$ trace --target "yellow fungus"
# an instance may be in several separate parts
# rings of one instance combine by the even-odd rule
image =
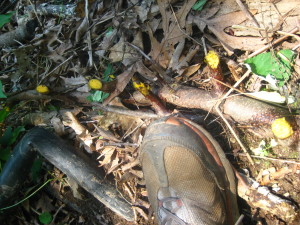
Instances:
[[[36,91],[41,94],[48,94],[49,92],[49,88],[45,85],[39,85],[36,87]]]
[[[207,55],[206,55],[204,60],[208,65],[209,67],[213,69],[217,69],[219,65],[220,61],[219,57],[215,51],[209,51]]]
[[[272,126],[272,131],[276,137],[280,139],[284,139],[289,137],[293,134],[293,130],[292,127],[288,121],[286,121],[285,117],[284,117],[277,119],[272,123],[271,128]]]
[[[102,82],[99,80],[95,79],[91,79],[88,84],[91,89],[98,90],[102,88]]]
[[[145,85],[145,84],[141,82],[137,82],[133,81],[133,87],[137,90],[139,91],[145,96],[149,95],[149,90],[151,89],[149,85]]]

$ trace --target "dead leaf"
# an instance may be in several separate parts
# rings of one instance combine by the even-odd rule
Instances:
[[[237,37],[228,34],[224,32],[225,28],[231,27],[232,25],[239,24],[248,19],[242,11],[233,12],[211,19],[204,19],[199,17],[195,17],[191,18],[194,23],[201,29],[201,23],[203,22],[207,25],[209,30],[214,33],[221,43],[227,49],[229,54],[233,54],[233,49],[239,49],[243,50],[254,51],[265,46],[266,42],[260,38],[256,37]]]
[[[197,63],[199,64],[192,65],[186,68],[182,71],[181,75],[184,76],[188,77],[192,75],[199,70],[199,69],[201,65],[201,63]]]
[[[44,212],[46,211],[49,212],[53,211],[55,208],[52,203],[53,200],[46,195],[44,194],[42,194],[42,195],[37,202],[36,209],[40,210]]]
[[[130,67],[125,71],[121,74],[117,76],[117,82],[116,87],[113,93],[111,93],[109,97],[104,101],[103,105],[107,105],[110,101],[121,93],[125,88],[129,82],[136,71],[136,69],[134,65]]]
[[[85,17],[82,22],[78,28],[76,32],[75,39],[75,41],[77,44],[84,35],[87,31],[89,26],[89,22],[87,17]]]
[[[103,166],[107,164],[111,163],[112,159],[111,159],[116,149],[116,147],[106,147],[101,153],[101,155],[97,158],[100,158],[104,156],[103,160],[99,161],[101,166]]]
[[[116,62],[121,61],[126,66],[131,65],[137,61],[141,59],[141,55],[134,49],[127,44],[126,44],[124,35],[122,36],[117,44],[116,44],[111,48],[110,49],[110,53],[109,58],[110,58],[112,62]],[[141,49],[143,49],[142,33],[143,32],[139,31],[135,34],[132,44],[140,48]]]
[[[154,1],[152,0],[149,0],[145,1],[141,1],[141,4],[134,7],[135,10],[139,17],[139,18],[143,24],[148,18],[148,14],[151,9],[151,5],[152,5]]]
[[[191,25],[186,23],[186,17],[192,7],[197,0],[193,0],[185,1],[184,5],[178,10],[174,14],[171,9],[171,5],[165,1],[159,0],[158,4],[162,17],[162,26],[164,33],[164,39],[159,43],[153,34],[153,30],[148,25],[148,32],[151,42],[151,46],[152,48],[149,54],[152,58],[160,64],[163,68],[167,68],[173,54],[175,50],[174,46],[179,42],[184,40],[186,37],[186,35],[190,35],[192,31]]]
[[[61,136],[65,134],[64,127],[64,126],[60,118],[56,117],[53,117],[51,120],[51,124],[52,124],[56,134],[59,136]]]
[[[125,171],[130,169],[135,166],[139,165],[140,163],[139,159],[135,159],[135,160],[126,164],[122,166],[122,171],[125,172]]]
[[[250,10],[258,10],[258,13],[254,16],[260,25],[260,27],[264,28],[268,27],[271,31],[273,29],[277,30],[280,28],[281,32],[282,31],[288,32],[298,26],[297,20],[299,19],[300,11],[299,0],[291,0],[269,1],[264,1],[260,2],[252,0],[247,2],[247,5]],[[240,25],[248,26],[252,26],[251,22],[244,21],[246,22]]]

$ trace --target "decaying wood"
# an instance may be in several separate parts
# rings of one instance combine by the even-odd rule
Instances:
[[[30,20],[24,25],[20,26],[14,30],[9,32],[3,33],[5,34],[0,35],[0,46],[1,48],[5,47],[9,47],[14,46],[18,44],[18,42],[23,42],[27,40],[31,40],[34,36],[35,32],[35,28],[39,25],[38,24],[36,20]]]
[[[238,195],[249,203],[253,208],[259,208],[264,211],[270,213],[279,217],[288,223],[293,221],[297,215],[297,209],[296,205],[292,202],[288,200],[281,198],[270,191],[266,186],[262,186],[258,183],[252,179],[247,177],[242,174],[236,173],[238,178]]]

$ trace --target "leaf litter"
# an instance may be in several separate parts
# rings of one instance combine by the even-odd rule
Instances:
[[[300,12],[297,1],[282,0],[277,2],[247,1],[247,7],[241,9],[235,0],[209,1],[145,1],[129,0],[119,1],[115,4],[107,0],[71,1],[35,1],[36,6],[21,0],[12,13],[1,15],[0,45],[4,47],[0,51],[0,77],[3,85],[1,94],[4,104],[13,109],[6,119],[3,126],[34,125],[41,125],[53,128],[60,135],[73,140],[75,148],[88,153],[91,161],[97,160],[98,164],[104,171],[108,179],[114,180],[117,188],[134,207],[136,215],[135,220],[136,224],[156,224],[148,200],[139,160],[139,147],[142,141],[144,131],[151,120],[148,115],[170,112],[185,114],[201,114],[200,108],[215,114],[213,107],[219,99],[211,92],[216,82],[210,78],[212,72],[204,62],[206,49],[216,51],[220,58],[226,87],[233,88],[237,95],[265,99],[266,92],[273,94],[266,99],[280,98],[280,108],[285,108],[277,114],[270,110],[247,121],[241,116],[235,117],[231,110],[240,115],[246,105],[239,102],[237,108],[231,101],[228,112],[228,116],[231,125],[248,146],[258,146],[264,139],[268,144],[273,136],[266,136],[273,120],[281,116],[286,117],[293,125],[294,132],[293,139],[277,140],[278,144],[261,150],[264,154],[255,159],[255,168],[245,157],[231,135],[227,134],[231,148],[222,139],[218,139],[228,155],[235,155],[235,159],[229,158],[236,168],[248,169],[252,177],[263,186],[299,205],[300,201],[299,196],[298,126],[299,100],[300,95],[298,82],[299,40],[299,31],[288,33],[298,25]],[[265,206],[260,212],[258,203],[249,194],[251,209],[241,205],[242,211],[246,216],[244,224],[297,224],[297,219],[291,214],[294,221],[276,212],[276,206],[269,212]],[[56,212],[52,206],[65,209],[57,211],[56,220],[69,223],[73,220],[83,221],[88,219],[88,214],[70,216],[63,211],[67,209],[58,202],[52,202],[48,205],[39,199],[38,206],[30,202],[29,212],[42,213],[37,210]],[[22,36],[12,44],[11,39],[6,43],[7,34],[17,29],[26,31],[26,23],[31,19],[36,19],[39,25],[34,29],[31,41]],[[254,73],[265,78],[271,73],[274,83],[280,83],[274,91],[265,79],[256,79],[252,74],[238,86],[233,86],[247,70],[243,62],[245,58]],[[131,224],[107,211],[105,216],[101,218],[99,224]],[[218,138],[220,131],[214,134],[216,127],[224,122],[220,119],[217,124],[213,115],[204,114],[206,127]],[[88,86],[89,79],[102,80],[103,88],[96,96]],[[139,96],[133,85],[138,78],[139,84],[149,88],[150,92]],[[39,84],[46,85],[50,91],[47,95],[37,94],[34,89]],[[265,47],[268,53],[259,54],[252,58],[248,57],[251,52],[259,51]],[[253,104],[254,111],[263,112],[264,104]],[[68,188],[68,184],[61,182],[56,194]],[[20,210],[20,218],[30,223],[37,218],[26,218]],[[271,44],[284,35],[287,37],[276,45]],[[87,99],[90,95],[95,102],[91,104]],[[276,57],[275,52],[281,52],[283,57]],[[285,163],[279,160],[289,160],[293,163]],[[43,193],[40,199],[47,199]],[[226,126],[221,129],[227,132]],[[227,99],[235,99],[232,95]],[[280,68],[275,67],[280,62]],[[229,149],[238,149],[233,152]]]

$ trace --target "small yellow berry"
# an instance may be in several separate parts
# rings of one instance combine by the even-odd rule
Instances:
[[[91,89],[98,90],[102,88],[102,82],[99,80],[95,79],[91,79],[88,84]]]
[[[215,51],[209,51],[207,55],[205,56],[205,60],[204,60],[208,65],[210,67],[213,69],[217,69],[219,65],[220,61],[219,57]]]
[[[272,126],[272,131],[276,137],[280,139],[284,139],[289,137],[293,134],[293,130],[291,125],[290,125],[288,121],[286,121],[285,117],[277,119],[272,123],[271,128]]]
[[[41,94],[48,94],[49,92],[49,88],[45,85],[39,85],[36,87],[36,91]]]

